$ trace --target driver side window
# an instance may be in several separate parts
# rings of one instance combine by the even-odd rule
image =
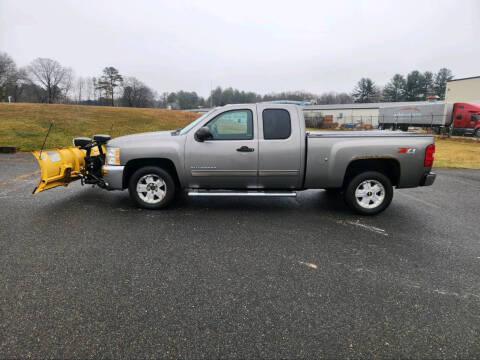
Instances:
[[[213,140],[248,140],[253,139],[253,115],[251,110],[231,110],[220,114],[205,125],[210,129],[213,136]]]

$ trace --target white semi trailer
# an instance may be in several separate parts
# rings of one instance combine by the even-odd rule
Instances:
[[[379,129],[399,129],[406,131],[411,127],[432,128],[437,133],[449,133],[453,135],[474,135],[480,137],[480,104],[476,103],[455,103],[434,102],[421,104],[393,106],[391,105],[381,106],[379,109]]]

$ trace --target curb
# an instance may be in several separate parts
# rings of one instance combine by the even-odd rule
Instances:
[[[16,153],[18,149],[16,147],[12,146],[0,146],[0,153]]]

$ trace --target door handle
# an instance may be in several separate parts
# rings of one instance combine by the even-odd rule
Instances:
[[[235,149],[239,152],[254,152],[254,148],[250,148],[247,146],[240,146],[242,147]]]

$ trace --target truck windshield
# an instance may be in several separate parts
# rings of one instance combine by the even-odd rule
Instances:
[[[179,134],[182,135],[186,134],[190,129],[194,127],[204,119],[211,113],[213,112],[213,109],[211,110],[200,117],[185,127],[181,129],[180,128]]]

